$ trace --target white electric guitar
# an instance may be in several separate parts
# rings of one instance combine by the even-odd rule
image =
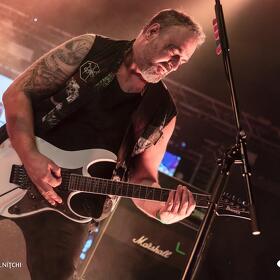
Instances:
[[[56,211],[68,218],[76,222],[83,223],[90,221],[92,217],[97,219],[100,215],[96,217],[94,212],[91,208],[91,215],[87,215],[85,209],[96,194],[109,195],[113,195],[131,198],[138,198],[147,200],[166,201],[171,190],[162,188],[154,188],[137,184],[111,180],[113,170],[115,166],[116,159],[116,155],[109,151],[102,149],[92,149],[76,151],[68,151],[62,150],[54,146],[40,138],[36,137],[37,146],[40,152],[52,160],[61,167],[62,179],[62,184],[54,190],[63,198],[63,203],[53,206],[49,204],[39,192],[29,178],[16,152],[12,147],[9,139],[5,140],[0,146],[0,216],[11,218],[16,218],[31,215],[43,211]],[[235,200],[231,201],[229,195],[222,199],[217,207],[217,214],[221,215],[234,216],[249,219],[247,208],[245,202]],[[197,207],[207,208],[211,199],[211,195],[193,193]]]

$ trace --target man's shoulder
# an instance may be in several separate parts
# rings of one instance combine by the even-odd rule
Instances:
[[[96,34],[95,35],[95,44],[98,45],[113,46],[119,46],[125,45],[130,42],[131,42],[130,40],[120,39],[113,37],[109,37],[104,35]]]
[[[168,88],[164,82],[164,81],[160,80],[162,81],[156,82],[158,83],[149,84],[150,89],[154,92],[156,92],[157,95],[167,100],[169,100],[173,102],[173,98]]]
[[[82,34],[74,37],[69,40],[70,42],[73,41],[87,41],[93,43],[95,40],[97,36],[96,34],[90,33],[84,33],[86,34]]]
[[[87,33],[79,35],[78,35],[75,37],[72,38],[87,38],[93,40],[97,37],[95,36],[99,36],[97,34],[91,33]]]

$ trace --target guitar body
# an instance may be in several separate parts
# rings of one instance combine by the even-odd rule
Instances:
[[[102,210],[99,205],[93,206],[94,201],[100,202],[100,196],[98,200],[96,195],[91,193],[76,191],[68,191],[64,188],[57,187],[55,190],[63,199],[63,203],[55,206],[50,205],[42,196],[34,185],[30,184],[28,188],[23,188],[19,185],[11,183],[11,171],[13,165],[22,165],[22,164],[16,152],[13,148],[9,139],[6,139],[0,146],[0,215],[9,218],[16,218],[28,216],[43,211],[55,211],[76,222],[83,223],[90,221],[92,217],[97,218],[101,215]],[[116,162],[116,155],[108,150],[102,149],[91,149],[76,151],[68,151],[62,150],[54,146],[40,138],[36,137],[37,146],[40,152],[49,158],[62,168],[62,172],[65,170],[70,173],[79,174],[88,177],[92,176],[110,179]],[[63,181],[62,185],[68,183]],[[90,217],[85,214],[90,213]]]
[[[109,151],[104,149],[93,149],[74,151],[67,151],[60,149],[41,139],[36,137],[37,146],[40,152],[49,158],[61,167],[62,181],[61,185],[55,188],[55,191],[62,197],[63,203],[53,206],[48,203],[28,177],[24,168],[16,152],[12,147],[9,139],[5,140],[0,146],[0,216],[11,218],[17,218],[32,215],[44,211],[56,211],[71,220],[80,223],[84,223],[89,222],[92,218],[99,219],[102,213],[104,203],[108,195],[133,198],[163,202],[167,200],[171,190],[162,188],[156,188],[143,185],[111,180],[112,174],[115,167],[116,155]],[[240,218],[249,219],[248,214],[248,210],[246,202],[227,195],[226,197],[221,199],[216,209],[217,215],[224,216],[232,216]],[[203,194],[193,193],[197,207],[206,208],[210,205],[211,196],[207,194]]]

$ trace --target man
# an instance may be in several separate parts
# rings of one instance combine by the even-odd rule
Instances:
[[[6,109],[7,131],[11,142],[22,162],[30,178],[47,201],[54,206],[63,201],[54,189],[61,184],[61,171],[59,166],[38,151],[34,140],[35,134],[40,135],[41,130],[33,125],[40,118],[52,128],[43,134],[44,139],[62,149],[71,150],[78,150],[90,148],[100,145],[117,153],[130,119],[148,90],[153,91],[156,85],[169,101],[160,130],[162,136],[149,147],[144,146],[134,150],[133,166],[129,166],[129,181],[158,187],[157,170],[175,126],[176,110],[160,80],[189,60],[196,49],[204,40],[204,35],[200,27],[187,16],[174,10],[164,10],[159,13],[143,28],[138,36],[124,52],[123,58],[113,74],[105,72],[101,81],[108,81],[101,94],[92,97],[94,101],[89,102],[60,122],[53,113],[61,108],[62,101],[57,93],[62,89],[68,94],[68,104],[79,97],[80,91],[84,90],[83,85],[100,70],[100,64],[87,58],[91,55],[103,56],[114,47],[106,47],[107,41],[115,47],[116,43],[103,37],[90,34],[82,35],[72,39],[47,53],[33,64],[15,80],[4,95],[3,100]],[[75,270],[75,262],[81,249],[82,242],[87,232],[87,225],[75,223],[52,211],[48,211],[25,218],[15,220],[22,230],[27,244],[27,261],[32,279],[69,279]],[[195,203],[192,195],[186,186],[178,186],[177,190],[171,192],[166,203],[133,199],[136,206],[152,218],[158,219],[163,223],[170,224],[186,218],[195,209]],[[115,133],[108,134],[115,127]],[[82,73],[88,73],[85,77]]]

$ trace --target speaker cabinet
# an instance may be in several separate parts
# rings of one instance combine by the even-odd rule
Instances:
[[[134,206],[133,202],[127,199],[123,199],[120,203],[117,210],[112,219],[85,273],[85,279],[119,280],[120,279],[134,280],[163,279],[181,279],[185,267],[195,239],[196,231],[190,228],[183,223],[178,223],[171,225],[165,225],[144,215]]]

